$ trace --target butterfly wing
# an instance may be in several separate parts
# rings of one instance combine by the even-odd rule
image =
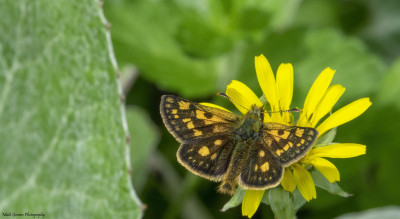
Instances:
[[[163,121],[170,132],[179,142],[189,144],[199,141],[199,140],[213,136],[218,136],[227,134],[231,134],[233,123],[238,120],[238,116],[230,112],[223,110],[203,105],[171,95],[164,95],[161,99],[160,110]]]
[[[160,110],[164,123],[172,135],[182,144],[178,150],[177,154],[177,158],[180,163],[190,171],[195,174],[214,181],[220,181],[226,172],[232,155],[234,147],[232,139],[232,130],[233,124],[239,119],[236,115],[228,111],[206,106],[178,97],[170,95],[164,95],[161,99]]]
[[[282,124],[276,123],[265,123],[263,130],[263,138],[264,142],[267,147],[271,152],[284,167],[288,166],[302,158],[313,146],[318,136],[318,132],[316,129],[308,127],[288,126]]]
[[[226,136],[213,136],[201,140],[195,143],[191,144],[182,144],[178,150],[177,154],[177,158],[180,163],[189,170],[193,173],[200,176],[210,180],[217,181],[221,181],[227,170],[233,153],[234,146],[233,142],[229,140]]]
[[[277,186],[280,182],[282,178],[284,169],[277,159],[267,148],[261,140],[255,144],[251,146],[249,153],[248,159],[246,160],[239,178],[239,185],[245,189],[256,190],[262,190],[270,188]]]
[[[283,176],[284,168],[297,161],[300,159],[310,150],[318,136],[318,131],[312,128],[293,126],[288,126],[277,123],[265,123],[262,132],[262,141],[257,142],[250,147],[249,155],[245,163],[239,179],[239,185],[246,189],[251,189],[258,190],[265,189],[277,186],[280,182]]]

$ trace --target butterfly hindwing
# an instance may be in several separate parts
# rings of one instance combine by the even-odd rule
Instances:
[[[195,143],[189,144],[182,144],[178,150],[177,155],[178,160],[182,165],[195,174],[203,177],[210,180],[216,181],[220,181],[226,172],[233,153],[234,145],[229,136],[222,135],[220,136],[214,136],[203,139]]]
[[[318,132],[316,129],[307,127],[289,126],[277,123],[266,123],[263,130],[263,138],[264,142],[273,155],[277,158],[280,163],[285,167],[299,160],[310,150],[318,136]]]
[[[269,188],[274,187],[279,184],[283,175],[283,168],[279,161],[275,158],[262,141],[261,141],[251,146],[248,157],[244,164],[242,171],[239,178],[239,185],[246,189],[257,190],[265,189]]]
[[[206,106],[178,97],[171,95],[165,95],[161,97],[160,111],[164,122],[169,131],[182,143],[189,144],[208,137],[229,133],[232,131],[232,125],[239,119],[236,115],[228,111]]]

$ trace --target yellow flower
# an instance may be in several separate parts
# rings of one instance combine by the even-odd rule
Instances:
[[[291,113],[287,112],[275,113],[290,109],[293,93],[293,68],[291,64],[281,64],[277,71],[276,80],[268,60],[262,55],[255,57],[255,66],[258,80],[265,97],[269,104],[271,111],[276,112],[271,114],[265,113],[264,122],[276,122],[288,125],[294,125],[306,127],[315,127],[319,132],[319,137],[323,136],[326,132],[359,116],[371,105],[369,98],[364,98],[357,100],[338,110],[326,118],[323,122],[319,123],[320,120],[331,111],[333,107],[345,90],[341,85],[330,85],[332,79],[335,71],[329,68],[324,69],[315,81],[310,90],[305,101],[303,109],[301,110],[297,124],[294,124]],[[315,147],[311,150],[299,161],[285,168],[284,176],[281,182],[282,187],[287,191],[292,192],[298,188],[303,197],[308,201],[316,197],[316,192],[314,182],[308,170],[312,165],[319,171],[332,183],[340,180],[339,170],[329,161],[323,158],[346,158],[353,157],[365,154],[366,146],[358,144],[349,144],[334,144],[326,146]],[[226,93],[232,100],[241,113],[246,114],[248,109],[253,105],[262,106],[263,104],[254,92],[244,84],[238,81],[233,81],[227,87]],[[264,191],[258,191],[247,190],[242,203],[242,215],[252,217],[256,211],[261,201]]]

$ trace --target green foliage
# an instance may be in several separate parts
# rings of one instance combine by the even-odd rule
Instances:
[[[330,183],[319,171],[315,170],[311,172],[311,175],[313,179],[316,186],[321,188],[335,195],[339,195],[343,197],[348,197],[352,195],[344,191],[339,187],[338,183]]]
[[[213,0],[188,1],[180,0],[117,0],[104,2],[105,13],[110,25],[117,60],[122,68],[134,65],[138,72],[138,77],[129,78],[124,88],[127,93],[127,109],[125,122],[116,78],[116,69],[112,66],[106,38],[106,26],[99,17],[100,4],[96,1],[4,0],[0,2],[0,104],[0,165],[2,172],[0,179],[0,211],[43,212],[53,217],[96,218],[137,218],[142,216],[141,204],[132,187],[137,188],[148,209],[143,217],[228,218],[240,216],[240,202],[245,194],[242,189],[232,198],[215,193],[216,184],[191,176],[183,180],[184,170],[177,162],[175,154],[179,144],[164,130],[159,114],[159,99],[161,94],[172,93],[199,101],[213,102],[234,109],[227,100],[214,96],[218,92],[223,92],[231,80],[240,80],[261,96],[254,68],[254,56],[263,53],[276,71],[280,63],[293,63],[295,88],[292,107],[302,107],[309,88],[319,73],[328,66],[336,70],[333,83],[343,84],[347,90],[332,111],[362,97],[371,97],[373,106],[359,118],[325,134],[317,145],[321,146],[332,141],[367,144],[367,155],[352,159],[331,159],[340,171],[341,184],[331,184],[317,171],[311,172],[317,187],[317,199],[307,204],[296,189],[292,195],[278,187],[265,192],[261,207],[254,217],[291,218],[298,209],[297,218],[333,218],[348,212],[360,211],[383,205],[400,205],[397,168],[400,139],[397,134],[400,127],[396,119],[400,116],[399,86],[400,78],[399,2],[395,0],[384,1],[284,0],[255,0],[251,1]],[[392,211],[378,209],[351,216],[362,217],[366,215],[391,215]],[[127,151],[127,130],[123,128],[126,121],[129,129],[131,144]]]
[[[148,159],[155,150],[159,140],[159,130],[150,119],[148,114],[142,109],[138,107],[129,107],[126,112],[127,120],[132,141],[130,152],[132,168],[132,179],[134,187],[139,191],[143,188],[145,183],[148,176],[149,168],[150,163]]]
[[[45,217],[58,218],[138,218],[142,214],[140,204],[131,185],[128,172],[125,136],[121,118],[121,106],[115,73],[110,61],[105,37],[106,29],[99,16],[99,4],[95,1],[55,1],[49,0],[35,1],[23,0],[19,1],[9,0],[0,2],[0,13],[4,16],[0,21],[0,88],[0,164],[2,173],[0,179],[0,212],[31,213],[44,213]]]
[[[235,207],[241,204],[243,200],[245,194],[245,190],[244,190],[239,187],[236,192],[229,201],[225,204],[221,210],[222,211],[226,211],[231,208]]]

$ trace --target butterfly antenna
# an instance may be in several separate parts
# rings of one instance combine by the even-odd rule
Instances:
[[[233,103],[239,106],[240,106],[248,111],[250,110],[248,109],[242,105],[238,103],[232,99],[227,95],[224,93],[220,92],[216,94],[219,96],[221,96],[226,98]]]
[[[288,110],[273,111],[266,111],[269,113],[274,113],[289,112],[301,112],[301,109],[300,109],[296,107]]]

